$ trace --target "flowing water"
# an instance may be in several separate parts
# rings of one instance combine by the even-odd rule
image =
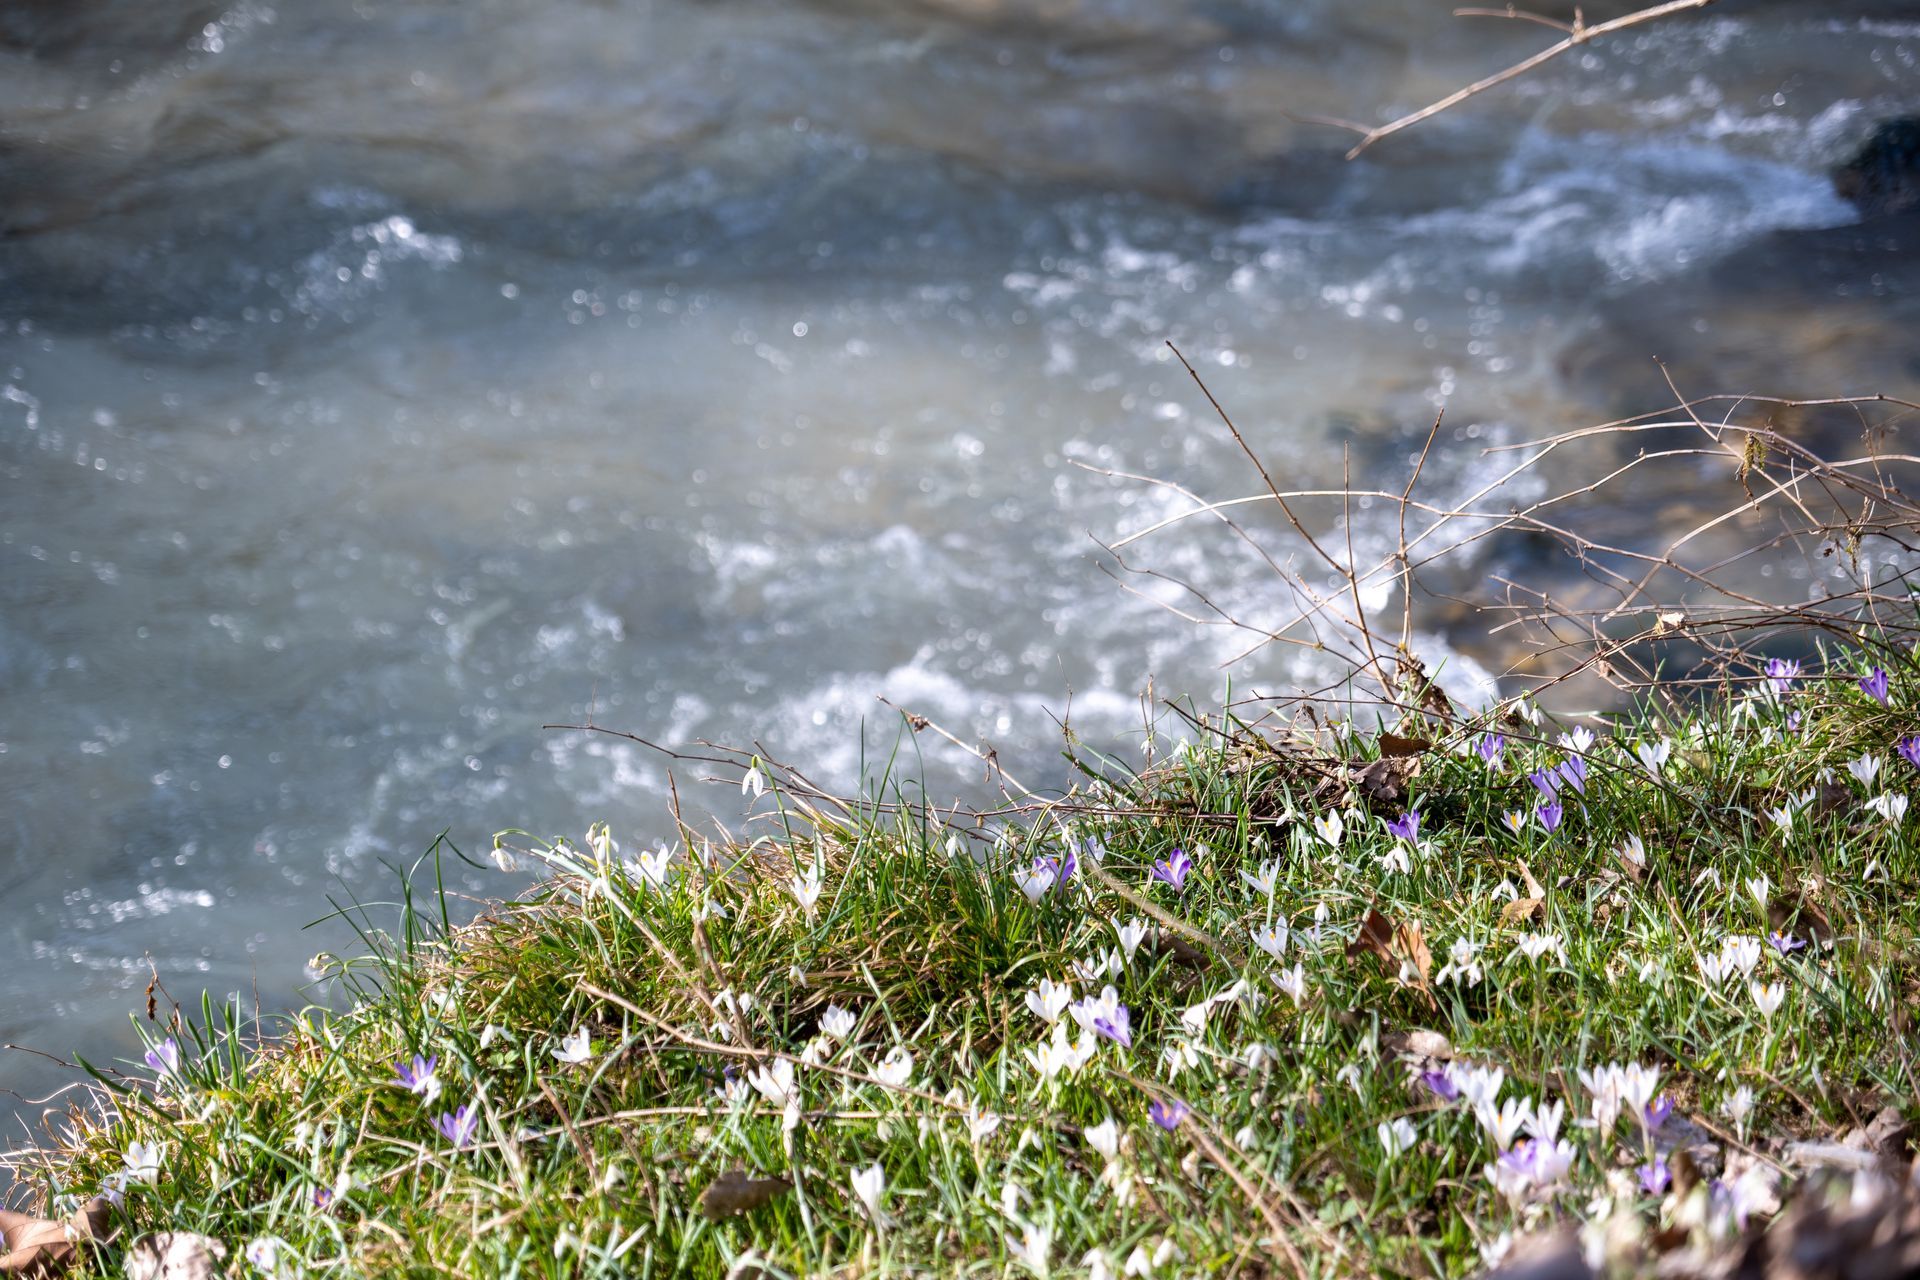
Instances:
[[[391,872],[443,829],[476,853],[500,827],[573,834],[602,817],[635,840],[664,831],[665,762],[635,747],[541,730],[585,715],[666,742],[754,740],[842,781],[896,740],[883,694],[1057,781],[1055,715],[1104,742],[1138,724],[1138,692],[1287,687],[1310,674],[1277,649],[1222,672],[1241,637],[1184,623],[1103,573],[1097,544],[1183,508],[1181,497],[1104,471],[1160,476],[1215,497],[1250,491],[1252,477],[1162,342],[1177,341],[1288,481],[1399,480],[1440,404],[1449,417],[1423,484],[1442,501],[1493,474],[1481,448],[1659,405],[1658,353],[1693,390],[1915,393],[1913,235],[1861,226],[1826,174],[1879,120],[1920,109],[1920,6],[1734,1],[1588,49],[1345,162],[1350,136],[1301,116],[1380,120],[1539,48],[1553,33],[1521,22],[1456,20],[1425,0],[654,0],[322,0],[220,7],[175,0],[36,0],[0,10],[0,1041],[125,1058],[150,969],[177,995],[239,991],[271,1008],[297,1003],[330,896],[384,897]],[[1139,550],[1259,620],[1277,612],[1271,577],[1218,529],[1191,524]],[[1435,619],[1420,641],[1459,692],[1484,695],[1501,655]],[[32,1098],[63,1078],[40,1058],[3,1054],[0,1085]],[[978,768],[938,757],[923,767],[941,795],[978,783]],[[1646,524],[1695,499],[1650,487],[1622,520]],[[1357,510],[1355,541],[1387,546],[1387,511]],[[513,880],[459,869],[463,890],[505,893]]]

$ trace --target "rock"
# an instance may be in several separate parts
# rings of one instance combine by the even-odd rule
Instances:
[[[1902,117],[1881,124],[1855,154],[1832,174],[1835,192],[1856,205],[1866,217],[1920,209],[1920,117]]]

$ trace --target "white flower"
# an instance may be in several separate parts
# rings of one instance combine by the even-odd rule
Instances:
[[[1909,804],[1907,796],[1899,793],[1884,793],[1868,801],[1866,807],[1878,815],[1890,825],[1898,826],[1903,820]]]
[[[1103,1250],[1095,1248],[1088,1251],[1082,1258],[1080,1264],[1088,1272],[1088,1280],[1114,1280],[1114,1273],[1107,1255]]]
[[[640,879],[645,883],[657,888],[666,888],[670,879],[673,854],[671,850],[663,846],[649,852],[642,853],[636,863],[628,864],[630,868],[637,870]]]
[[[1629,836],[1617,847],[1616,852],[1623,860],[1637,867],[1644,867],[1646,863],[1644,846],[1640,837],[1635,834]]]
[[[1611,1064],[1589,1071],[1582,1069],[1578,1074],[1581,1083],[1591,1097],[1592,1124],[1603,1134],[1610,1133],[1617,1122],[1622,1107],[1621,1088],[1621,1067]]]
[[[911,1054],[903,1047],[895,1046],[875,1069],[873,1075],[883,1083],[896,1088],[904,1087],[912,1076],[914,1060]]]
[[[1734,1123],[1738,1132],[1744,1138],[1746,1123],[1755,1103],[1754,1094],[1749,1087],[1742,1085],[1723,1101],[1722,1110]]]
[[[1882,758],[1871,753],[1867,753],[1846,763],[1847,770],[1863,789],[1870,789],[1882,766]]]
[[[1272,976],[1275,985],[1285,994],[1291,998],[1297,1008],[1303,1003],[1306,993],[1306,983],[1303,966],[1297,962],[1289,969],[1277,970]]]
[[[756,757],[742,776],[740,788],[742,794],[756,801],[767,790],[767,779]]]
[[[1207,1019],[1212,1007],[1212,999],[1205,999],[1185,1009],[1180,1016],[1180,1023],[1188,1035],[1197,1038],[1204,1035]]]
[[[1477,957],[1483,946],[1466,938],[1460,938],[1450,944],[1447,962],[1435,976],[1435,982],[1440,985],[1450,981],[1469,987],[1477,985],[1485,975]]]
[[[128,1144],[124,1153],[125,1176],[128,1181],[151,1183],[156,1182],[166,1153],[165,1144],[156,1143],[152,1144],[136,1141]]]
[[[1083,1137],[1091,1147],[1109,1161],[1116,1159],[1118,1154],[1120,1133],[1114,1118],[1110,1117],[1096,1125],[1083,1129]]]
[[[1404,845],[1396,843],[1389,850],[1378,857],[1378,861],[1383,870],[1398,872],[1404,875],[1411,874],[1411,861]]]
[[[1670,740],[1663,738],[1656,742],[1637,742],[1634,751],[1642,766],[1651,776],[1660,777],[1671,755],[1672,745]]]
[[[1242,879],[1252,888],[1267,898],[1271,898],[1275,891],[1279,863],[1275,860],[1266,860],[1262,865],[1257,875],[1243,870],[1240,874]]]
[[[1730,935],[1722,942],[1722,956],[1728,965],[1737,969],[1743,977],[1750,977],[1762,957],[1763,947],[1761,938],[1749,935]]]
[[[796,1100],[798,1095],[794,1087],[795,1068],[790,1060],[779,1058],[749,1072],[747,1079],[750,1085],[769,1103],[778,1106],[784,1106]]]
[[[1782,833],[1790,833],[1794,822],[1795,811],[1792,805],[1769,809],[1765,813]]]
[[[1390,1123],[1382,1121],[1377,1128],[1377,1136],[1388,1160],[1395,1160],[1417,1142],[1417,1131],[1409,1118],[1403,1116],[1395,1119]]]
[[[1593,731],[1582,724],[1569,732],[1558,735],[1557,740],[1564,749],[1579,754],[1585,754],[1590,750],[1596,740]]]
[[[1783,1003],[1786,993],[1785,983],[1777,982],[1766,984],[1755,982],[1749,982],[1749,990],[1754,1002],[1764,1017],[1770,1019]]]
[[[1528,1122],[1528,1131],[1541,1142],[1551,1144],[1558,1140],[1565,1114],[1565,1104],[1558,1101],[1536,1105]]]
[[[1050,1264],[1049,1257],[1052,1241],[1052,1232],[1050,1228],[1025,1222],[1018,1243],[1010,1239],[1008,1243],[1009,1251],[1015,1259],[1037,1276],[1046,1277],[1049,1273]]]
[[[1050,1024],[1054,1023],[1073,1000],[1074,992],[1072,986],[1066,983],[1057,984],[1048,979],[1042,978],[1036,989],[1026,992],[1025,1001],[1026,1007],[1044,1022]]]
[[[1251,929],[1251,936],[1256,945],[1270,957],[1276,959],[1280,958],[1285,949],[1288,937],[1288,931],[1285,925],[1268,925]]]
[[[857,1023],[857,1016],[851,1011],[830,1003],[819,1020],[820,1031],[827,1036],[838,1041],[845,1041],[853,1031]]]
[[[1017,875],[1016,882],[1023,893],[1031,902],[1039,903],[1053,887],[1057,879],[1057,872],[1046,861],[1037,861],[1030,869]]]
[[[1449,1068],[1449,1075],[1459,1092],[1462,1100],[1468,1107],[1475,1110],[1492,1105],[1497,1099],[1505,1080],[1504,1069],[1496,1067],[1488,1068],[1475,1066],[1463,1069],[1455,1067]]]
[[[1130,1278],[1144,1278],[1152,1276],[1154,1268],[1150,1255],[1143,1245],[1136,1245],[1129,1255],[1123,1267],[1123,1276]]]
[[[1313,819],[1314,829],[1329,846],[1337,848],[1340,844],[1344,833],[1344,824],[1337,810],[1328,812]]]
[[[1532,1101],[1525,1098],[1508,1098],[1497,1107],[1490,1102],[1475,1108],[1476,1117],[1503,1152],[1510,1147],[1522,1128],[1531,1122],[1533,1115]]]
[[[1537,962],[1549,954],[1558,955],[1563,963],[1568,962],[1561,934],[1556,933],[1524,934],[1515,941],[1519,951],[1530,960]]]
[[[1619,1091],[1621,1100],[1630,1114],[1644,1122],[1647,1109],[1657,1097],[1660,1077],[1660,1068],[1632,1063],[1619,1068]]]
[[[1069,1043],[1067,1025],[1063,1022],[1055,1022],[1049,1037],[1033,1048],[1026,1051],[1026,1055],[1044,1080],[1051,1080],[1063,1072],[1076,1074],[1097,1052],[1097,1038],[1092,1032],[1083,1031],[1077,1045]]]
[[[1188,1041],[1173,1040],[1166,1045],[1162,1053],[1162,1061],[1166,1077],[1170,1081],[1176,1079],[1183,1070],[1195,1068],[1199,1065],[1200,1057],[1196,1047]],[[1196,1008],[1206,1008],[1204,1003]]]
[[[281,1253],[285,1246],[278,1237],[265,1236],[253,1239],[245,1246],[243,1253],[246,1260],[252,1267],[272,1277],[278,1277],[296,1274],[296,1270],[283,1264]]]
[[[877,1226],[883,1225],[886,1220],[881,1208],[886,1179],[883,1168],[877,1162],[865,1169],[853,1171],[850,1175],[850,1183],[869,1220]]]
[[[516,872],[519,868],[519,863],[512,849],[496,843],[491,850],[491,856],[498,869],[506,873]]]
[[[583,1027],[579,1027],[561,1041],[559,1046],[551,1051],[553,1057],[566,1064],[575,1065],[589,1061],[593,1055],[587,1030]]]
[[[1112,922],[1126,960],[1130,962],[1147,935],[1148,930],[1146,924],[1136,917],[1123,924],[1116,919]]]
[[[1125,961],[1117,948],[1109,948],[1104,955],[1097,954],[1084,961],[1076,960],[1070,962],[1069,969],[1077,979],[1090,984],[1108,977],[1117,977],[1125,971]]]
[[[1357,1096],[1364,1097],[1364,1088],[1358,1063],[1348,1063],[1339,1069],[1335,1074],[1336,1079],[1348,1085]]]
[[[1002,1122],[1002,1116],[989,1112],[982,1113],[976,1110],[970,1110],[967,1115],[967,1121],[970,1140],[975,1143],[980,1143],[997,1131]]]
[[[1749,878],[1745,881],[1746,887],[1759,906],[1764,911],[1767,906],[1770,896],[1770,880],[1764,873],[1758,876]]]
[[[802,875],[796,875],[789,880],[788,886],[793,896],[802,908],[810,914],[813,910],[822,890],[823,882],[823,869],[816,863]]]

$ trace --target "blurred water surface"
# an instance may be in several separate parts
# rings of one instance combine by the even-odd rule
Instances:
[[[1916,5],[1729,2],[1585,51],[1345,163],[1349,136],[1298,117],[1387,118],[1538,48],[1551,33],[1406,0],[781,0],[311,0],[281,5],[35,0],[0,12],[0,1004],[0,1041],[123,1057],[150,962],[176,993],[243,991],[274,1007],[297,1001],[304,958],[341,935],[300,931],[333,893],[384,894],[387,870],[445,828],[475,852],[501,827],[572,833],[601,817],[637,838],[664,830],[660,760],[538,728],[588,714],[664,741],[756,739],[836,780],[893,742],[884,693],[1048,776],[1058,714],[1101,741],[1125,734],[1141,687],[1217,695],[1235,638],[1183,625],[1098,572],[1094,543],[1179,510],[1181,500],[1073,464],[1157,475],[1221,497],[1250,488],[1233,448],[1161,344],[1177,340],[1289,479],[1336,481],[1346,447],[1360,478],[1398,481],[1440,403],[1449,421],[1426,484],[1442,500],[1492,474],[1481,447],[1658,405],[1657,353],[1695,390],[1915,393],[1912,230],[1860,227],[1825,175],[1880,120],[1920,108]],[[1264,574],[1216,529],[1193,528],[1147,555],[1263,615]],[[1440,618],[1420,641],[1458,690],[1484,690],[1499,652]],[[1282,689],[1305,674],[1272,650],[1233,673],[1240,685]],[[0,1084],[30,1096],[59,1078],[38,1059],[5,1054]],[[1699,499],[1651,486],[1623,524],[1662,520]],[[1389,546],[1384,512],[1356,511],[1356,542]],[[943,794],[978,781],[955,763],[927,765]],[[462,872],[463,888],[501,893],[511,881]]]

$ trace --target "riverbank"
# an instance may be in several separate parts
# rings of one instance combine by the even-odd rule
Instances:
[[[221,1242],[256,1273],[369,1275],[1470,1274],[1557,1232],[1620,1272],[1681,1269],[1753,1240],[1809,1239],[1814,1203],[1879,1213],[1909,1179],[1919,866],[1906,797],[1920,780],[1920,674],[1910,652],[1878,650],[1754,666],[1690,708],[1556,724],[1516,701],[1480,717],[1363,727],[1297,712],[1287,723],[1189,725],[1195,745],[1047,799],[1015,790],[995,814],[928,813],[897,773],[860,802],[827,798],[793,770],[725,753],[699,767],[743,778],[756,813],[743,836],[634,849],[601,826],[577,841],[501,836],[495,858],[541,863],[552,877],[458,928],[434,887],[448,849],[417,863],[399,905],[353,907],[365,954],[331,965],[352,1006],[257,1027],[213,1009],[151,1009],[148,1062],[108,1072],[67,1148],[26,1159],[19,1174],[60,1215],[99,1192],[118,1200],[113,1237],[86,1265],[117,1276],[128,1243],[152,1232],[194,1232]]]

